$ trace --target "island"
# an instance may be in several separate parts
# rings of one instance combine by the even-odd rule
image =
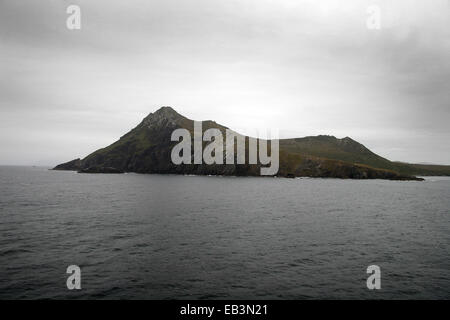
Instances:
[[[82,173],[122,173],[126,172],[170,174],[217,175],[250,176],[259,176],[261,164],[236,164],[207,164],[203,163],[199,164],[190,163],[174,164],[171,160],[171,150],[178,143],[170,138],[174,130],[182,128],[194,132],[194,121],[183,116],[170,107],[163,107],[141,120],[140,124],[124,135],[120,139],[108,146],[92,153],[82,159],[78,158],[68,162],[57,165],[53,170],[73,170]],[[358,179],[424,180],[416,176],[443,175],[450,175],[450,166],[413,164],[391,161],[374,153],[360,143],[348,137],[340,139],[333,136],[321,135],[315,136],[279,140],[279,169],[274,176],[290,178],[301,177],[310,177]],[[202,122],[203,130],[215,128],[224,133],[228,128],[213,121],[209,120]],[[245,150],[248,151],[250,137],[244,136],[245,142]]]

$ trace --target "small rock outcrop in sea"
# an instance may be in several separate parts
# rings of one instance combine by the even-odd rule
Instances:
[[[252,164],[186,164],[174,165],[171,160],[171,150],[178,142],[171,141],[171,135],[174,129],[181,128],[193,133],[194,121],[182,116],[170,107],[163,107],[144,118],[140,124],[112,144],[94,152],[83,159],[76,159],[56,166],[53,170],[73,170],[82,173],[119,173],[128,172],[145,173],[213,175],[259,176],[261,166]],[[434,166],[432,171],[428,171],[429,167],[393,162],[379,156],[368,149],[363,145],[348,137],[341,139],[331,136],[319,136],[279,140],[279,168],[277,176],[284,177],[325,177],[357,179],[423,180],[413,175],[426,175],[437,170],[450,173],[450,167],[444,166]],[[227,128],[213,121],[203,121],[203,129],[216,128],[222,132]],[[248,147],[248,137],[244,138]]]

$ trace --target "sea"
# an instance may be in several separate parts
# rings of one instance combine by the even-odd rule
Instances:
[[[202,176],[143,174],[80,174],[68,171],[53,171],[43,167],[0,166],[0,299],[314,299],[450,299],[450,177],[425,177],[425,181],[348,180],[340,179]],[[74,265],[80,269],[80,290],[69,290],[67,283],[72,274],[67,269]],[[369,288],[367,283],[372,274],[370,265],[379,268],[379,288]]]

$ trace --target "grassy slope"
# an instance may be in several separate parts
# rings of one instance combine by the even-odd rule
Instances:
[[[450,175],[450,166],[426,165],[410,164],[390,161],[375,154],[361,144],[347,137],[342,139],[338,139],[332,136],[315,136],[310,137],[291,139],[286,139],[280,140],[280,149],[299,154],[307,155],[329,159],[333,159],[356,164],[360,164],[372,167],[395,171],[403,175]]]

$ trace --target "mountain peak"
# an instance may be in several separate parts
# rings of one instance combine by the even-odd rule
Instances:
[[[161,125],[168,126],[176,126],[181,121],[187,119],[175,111],[172,107],[168,106],[164,106],[159,109],[153,113],[151,113],[143,120],[143,124],[150,128],[155,127],[160,127]]]
[[[163,106],[154,112],[149,114],[149,115],[147,118],[151,116],[163,117],[170,118],[185,118],[171,107],[169,106]]]
[[[178,114],[172,107],[168,106],[163,106],[160,108],[156,111],[155,110],[155,114],[157,113],[170,114],[174,114],[172,113]]]

